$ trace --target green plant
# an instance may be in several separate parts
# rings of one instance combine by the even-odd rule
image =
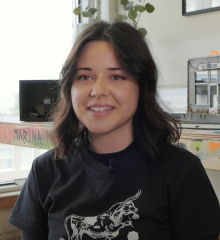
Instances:
[[[123,6],[117,5],[115,6],[119,7],[123,7],[124,13],[125,14],[117,14],[116,18],[122,21],[126,21],[128,18],[132,20],[133,21],[133,25],[137,30],[141,32],[144,37],[147,33],[147,30],[144,28],[138,28],[138,22],[140,18],[140,15],[144,12],[152,13],[155,9],[153,5],[149,4],[150,3],[145,4],[145,0],[143,1],[143,5],[133,5],[133,1],[129,2],[128,0],[121,0],[120,3]],[[87,11],[82,11],[82,16],[86,18],[88,17],[90,18],[90,22],[94,22],[101,19],[97,18],[99,17],[93,18],[93,17],[97,10],[96,8],[90,8],[90,10],[88,5],[85,10]],[[79,15],[81,12],[81,6],[82,2],[78,7],[73,10],[73,12],[75,15]],[[142,0],[137,0],[140,2],[142,2]],[[138,17],[138,20],[136,21],[135,19]],[[128,11],[128,13],[126,16],[126,12]],[[139,16],[138,16],[138,12],[139,12]]]

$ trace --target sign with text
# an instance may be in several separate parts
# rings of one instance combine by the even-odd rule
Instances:
[[[214,69],[220,68],[220,63],[210,63],[206,64],[200,64],[198,68],[199,68],[199,70]]]

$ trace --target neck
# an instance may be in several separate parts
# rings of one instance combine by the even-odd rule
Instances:
[[[108,153],[112,153],[121,151],[131,144],[134,139],[133,134],[133,129],[131,125],[129,129],[126,125],[123,130],[121,126],[120,129],[117,129],[112,132],[107,133],[103,134],[96,134],[89,131],[89,147],[92,151],[103,154]]]

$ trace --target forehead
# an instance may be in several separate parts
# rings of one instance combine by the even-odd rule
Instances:
[[[115,53],[113,46],[110,42],[102,41],[93,41],[88,43],[82,48],[82,49],[79,55],[79,57],[77,63],[77,67],[81,66],[82,65],[85,67],[84,65],[89,64],[93,64],[91,65],[97,64],[101,65],[100,66],[104,64],[108,64],[110,68],[112,66],[118,65],[118,62],[116,58]]]

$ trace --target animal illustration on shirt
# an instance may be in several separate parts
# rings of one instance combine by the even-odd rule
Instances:
[[[70,215],[65,219],[64,224],[68,236],[68,240],[81,240],[84,233],[95,239],[99,238],[103,238],[106,240],[111,240],[119,235],[119,230],[127,226],[133,226],[131,221],[139,218],[139,215],[137,214],[138,210],[135,206],[133,202],[135,200],[140,196],[142,190],[138,190],[138,191],[135,195],[128,198],[125,201],[114,204],[108,211],[101,214],[97,216],[85,217],[74,215]],[[63,239],[59,238],[61,240],[65,240]]]

